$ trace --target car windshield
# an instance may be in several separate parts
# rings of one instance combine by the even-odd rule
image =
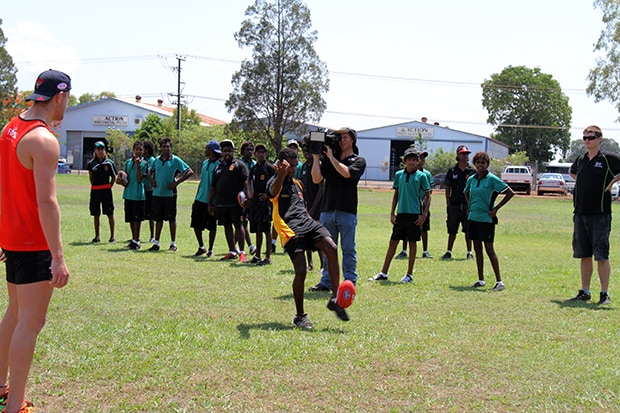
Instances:
[[[541,179],[551,179],[562,180],[563,178],[561,174],[546,173],[541,176]]]

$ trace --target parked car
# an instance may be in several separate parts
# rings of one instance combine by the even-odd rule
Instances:
[[[71,173],[71,169],[69,165],[66,163],[58,161],[57,173],[62,174],[69,174]]]
[[[575,183],[575,179],[569,174],[562,174],[563,177],[565,182],[566,192],[572,194],[574,191]]]
[[[446,173],[441,173],[433,175],[434,181],[432,184],[432,188],[437,189],[441,189],[445,188],[444,181],[445,181]]]
[[[556,173],[545,173],[540,176],[538,182],[537,193],[539,196],[545,193],[559,193],[565,196],[566,192],[566,184],[562,174]]]

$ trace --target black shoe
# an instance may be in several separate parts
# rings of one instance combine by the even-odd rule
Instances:
[[[206,252],[207,252],[205,248],[198,248],[198,249],[194,255],[195,257],[200,256],[204,254],[206,254]]]
[[[294,318],[293,323],[297,328],[308,329],[312,329],[313,325],[310,321],[307,316],[307,314],[301,314],[303,315],[298,315]]]
[[[602,292],[600,294],[600,299],[598,303],[598,305],[606,305],[611,303],[610,298],[608,293]]]
[[[249,263],[254,264],[259,264],[261,262],[261,258],[255,255],[250,261],[246,261]]]
[[[448,260],[452,259],[452,255],[451,252],[447,252],[440,258],[443,260]]]
[[[587,293],[583,290],[579,290],[578,294],[574,297],[569,300],[570,301],[587,301],[591,299],[591,294],[589,293]]]
[[[115,244],[116,242],[115,238],[110,238],[108,242],[112,244]]]
[[[137,250],[141,249],[141,245],[133,241],[130,241],[130,242],[127,246],[128,249],[133,250]]]
[[[96,237],[92,239],[91,243],[98,243],[100,242],[100,238]]]
[[[349,321],[349,317],[345,310],[341,307],[337,303],[335,298],[333,298],[328,301],[327,308],[330,310],[335,312],[337,317],[341,320],[344,321]]]
[[[160,246],[155,244],[153,244],[149,249],[149,251],[158,251],[160,250]]]
[[[320,283],[319,283],[314,286],[310,287],[309,290],[311,292],[317,292],[330,291],[332,290],[328,287],[327,287]]]
[[[257,263],[258,266],[270,265],[271,263],[271,262],[270,258],[266,258]]]

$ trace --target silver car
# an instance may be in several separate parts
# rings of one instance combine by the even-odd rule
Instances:
[[[566,183],[561,173],[544,173],[538,178],[537,193],[539,196],[548,193],[558,193],[564,196],[567,192]]]

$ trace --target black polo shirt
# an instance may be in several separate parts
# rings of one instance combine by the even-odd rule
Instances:
[[[322,205],[321,211],[324,212],[338,211],[357,214],[358,199],[357,188],[358,183],[366,168],[366,161],[363,157],[353,154],[339,161],[347,167],[351,176],[348,178],[343,177],[334,167],[329,159],[325,158],[321,159],[320,167],[321,173],[325,181],[325,194]]]
[[[572,165],[570,169],[570,173],[575,174],[576,178],[573,202],[574,200],[574,213],[585,214],[607,214],[611,213],[611,195],[609,191],[604,191],[615,175],[620,174],[620,157],[616,154],[604,151],[600,151],[593,159],[589,159],[587,154],[581,155]]]
[[[464,192],[465,185],[469,177],[475,175],[476,173],[475,169],[468,165],[463,171],[457,164],[448,170],[443,185],[451,187],[450,200],[450,205],[459,205],[467,203]]]
[[[228,207],[238,205],[237,196],[239,192],[245,189],[244,185],[248,178],[248,170],[244,163],[238,160],[234,160],[230,163],[225,163],[222,160],[214,171],[211,190],[215,192],[215,205],[221,207]]]

